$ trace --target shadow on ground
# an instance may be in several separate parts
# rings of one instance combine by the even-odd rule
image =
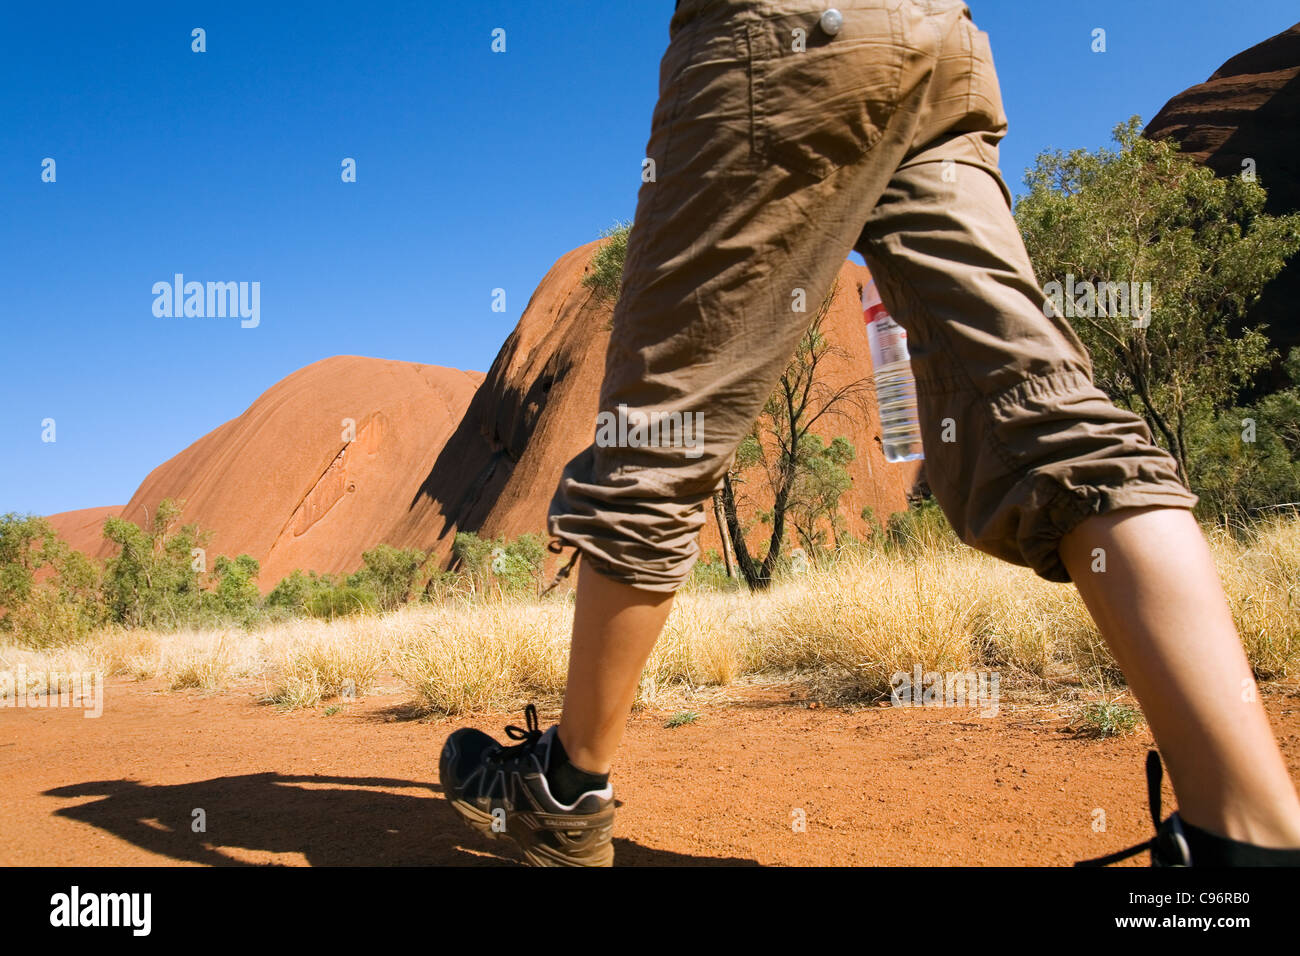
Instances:
[[[156,855],[179,861],[219,866],[247,865],[234,850],[302,855],[313,866],[497,866],[514,864],[505,843],[486,839],[465,826],[442,801],[438,785],[388,778],[288,775],[267,772],[172,785],[148,785],[128,780],[93,781],[46,790],[44,796],[63,798],[98,798],[56,811],[59,816],[89,824]],[[616,865],[647,866],[756,865],[753,860],[693,856],[650,848],[616,837]],[[206,832],[194,832],[198,820],[204,820]]]

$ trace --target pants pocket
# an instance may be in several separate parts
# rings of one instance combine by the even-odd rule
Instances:
[[[754,153],[761,159],[820,179],[861,159],[881,137],[897,107],[903,62],[898,13],[878,3],[854,7],[846,3],[839,30],[832,37],[821,25],[822,10],[787,14],[748,22]]]
[[[968,20],[971,41],[972,61],[970,81],[970,94],[969,111],[982,119],[989,129],[1005,126],[1006,120],[1004,115],[999,82],[997,78],[989,36]]]

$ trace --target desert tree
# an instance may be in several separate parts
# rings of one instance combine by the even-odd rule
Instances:
[[[0,609],[13,609],[25,602],[31,594],[36,572],[49,562],[52,548],[57,540],[53,529],[45,519],[39,516],[8,513],[0,516]]]
[[[1144,139],[1137,116],[1113,130],[1117,149],[1042,152],[1025,179],[1030,191],[1017,202],[1016,217],[1039,280],[1044,282],[1044,309],[1060,308],[1092,355],[1095,382],[1116,402],[1141,415],[1177,462],[1181,478],[1189,484],[1189,431],[1232,405],[1241,390],[1273,357],[1262,329],[1244,327],[1247,310],[1300,246],[1300,215],[1272,216],[1264,213],[1265,189],[1245,175],[1220,178],[1181,152],[1175,142]]]
[[[828,446],[816,435],[805,435],[799,447],[797,475],[787,505],[787,516],[807,556],[815,562],[829,550],[834,550],[846,524],[839,512],[840,500],[853,484],[848,468],[856,456],[855,449],[846,438],[837,435]]]
[[[841,438],[831,444],[831,458],[820,441],[812,442],[812,428],[824,418],[852,412],[865,416],[869,381],[864,378],[833,386],[826,378],[828,358],[845,356],[844,350],[831,343],[822,328],[838,289],[836,282],[827,294],[797,346],[796,351],[748,436],[741,442],[731,469],[724,476],[721,491],[722,510],[737,567],[751,590],[769,587],[787,535],[787,519],[795,525],[792,502],[805,532],[813,534],[819,518],[835,513],[840,495],[819,478],[833,477],[826,468],[843,467],[851,457],[852,448]],[[738,487],[742,482],[741,473],[758,466],[773,504],[764,517],[770,528],[767,547],[760,561],[750,553],[737,506]]]
[[[201,575],[204,566],[195,560],[195,550],[206,548],[211,535],[194,524],[180,524],[183,503],[163,498],[142,526],[121,517],[110,517],[104,522],[103,537],[117,548],[105,564],[102,587],[104,601],[111,620],[130,626],[175,625],[195,614],[202,601]]]

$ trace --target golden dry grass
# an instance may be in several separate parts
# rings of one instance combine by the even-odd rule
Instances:
[[[906,552],[844,554],[831,566],[781,580],[764,594],[689,589],[680,595],[641,681],[638,704],[654,706],[680,690],[726,686],[741,679],[769,677],[809,681],[821,695],[866,700],[886,696],[894,672],[996,670],[1005,691],[1020,687],[1073,696],[1082,688],[1109,692],[1123,682],[1073,587],[1052,583],[946,540],[931,540]],[[301,619],[248,631],[234,629],[161,633],[115,629],[94,633],[81,644],[41,651],[0,644],[0,669],[84,671],[159,680],[169,688],[219,689],[239,682],[262,681],[266,698],[286,708],[307,707],[350,693],[365,694],[385,674],[400,680],[424,712],[446,714],[515,708],[523,701],[555,702],[563,691],[572,613],[569,599],[519,600],[497,598],[408,607],[390,614],[354,616],[329,622]],[[1300,651],[1300,522],[1293,519],[1262,527],[1247,544],[1215,531],[1210,537],[1244,646],[1260,680],[1282,680],[1294,675]]]

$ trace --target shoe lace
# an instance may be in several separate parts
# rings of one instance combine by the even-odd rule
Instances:
[[[1161,790],[1163,770],[1158,751],[1150,750],[1147,755],[1145,768],[1147,781],[1148,801],[1153,824],[1157,832],[1151,839],[1123,850],[1104,856],[1077,862],[1073,865],[1080,867],[1103,867],[1132,857],[1144,851],[1155,849],[1160,837],[1162,795]]]
[[[501,747],[493,753],[486,755],[484,759],[494,764],[499,764],[531,754],[543,735],[535,706],[529,703],[525,709],[525,728],[509,724],[505,729],[506,736],[510,739],[522,742],[514,745]]]

